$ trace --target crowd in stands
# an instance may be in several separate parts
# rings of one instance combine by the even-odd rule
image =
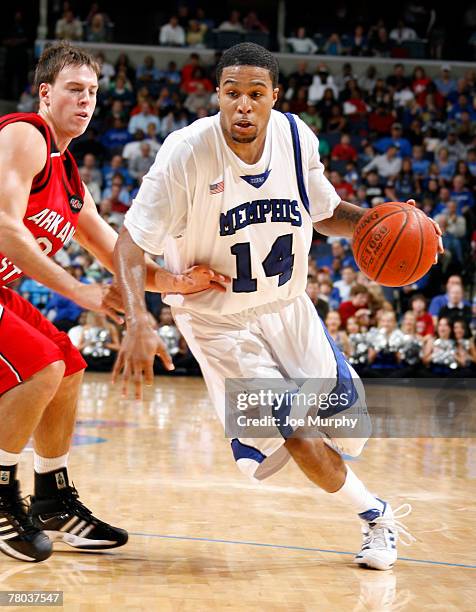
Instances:
[[[332,74],[326,65],[320,63],[313,74],[302,61],[295,70],[281,78],[277,110],[295,112],[319,138],[316,142],[329,179],[343,199],[368,208],[385,201],[404,201],[413,197],[426,214],[438,220],[443,231],[444,253],[426,276],[413,285],[397,289],[385,288],[369,281],[358,271],[348,241],[315,235],[309,261],[308,293],[344,353],[363,375],[473,374],[475,365],[474,334],[476,330],[476,310],[472,301],[476,237],[475,210],[476,168],[476,71],[471,70],[461,79],[453,79],[450,66],[443,64],[438,78],[430,79],[422,66],[409,73],[398,62],[389,74],[381,74],[371,65],[363,74],[355,74],[351,64],[346,64],[340,74]],[[97,56],[102,68],[96,113],[85,135],[71,144],[83,179],[96,200],[99,211],[113,227],[119,230],[126,212],[165,137],[201,117],[217,113],[215,64],[207,65],[195,51],[182,67],[171,61],[165,69],[157,67],[151,55],[135,67],[123,53],[113,65],[102,55]],[[150,294],[147,299],[159,333],[166,339],[181,371],[197,372],[197,367],[158,295]],[[77,326],[81,311],[25,279],[18,287],[64,329]],[[73,242],[57,258],[75,274],[93,281],[107,277],[106,272]],[[96,317],[77,342],[94,343],[97,335],[102,336],[107,350],[114,351],[118,340]],[[30,87],[22,96],[18,108],[26,112],[36,110],[36,92]],[[90,331],[101,326],[102,332]]]
[[[248,38],[259,41],[270,49],[305,54],[323,54],[337,56],[393,57],[398,58],[411,57],[441,59],[451,55],[452,40],[449,24],[445,23],[446,8],[435,9],[422,6],[415,12],[404,6],[398,18],[395,11],[389,11],[386,17],[381,17],[382,10],[373,15],[371,8],[367,14],[352,11],[351,3],[339,3],[330,27],[323,15],[317,23],[312,17],[305,22],[298,17],[304,13],[291,3],[287,3],[288,26],[285,40],[279,42],[273,32],[276,21],[277,8],[269,9],[261,8],[261,14],[247,6],[242,10],[239,3],[227,14],[226,7],[210,9],[185,0],[168,8],[171,12],[161,20],[154,40],[144,39],[142,44],[158,44],[166,46],[206,48],[222,48]],[[51,34],[57,38],[93,42],[110,42],[115,39],[114,21],[123,17],[121,11],[114,11],[111,17],[96,1],[88,6],[68,1],[61,2],[60,9],[56,14]],[[460,58],[470,60],[476,58],[476,9],[470,5],[463,8],[460,26],[460,38],[465,39],[458,49]]]

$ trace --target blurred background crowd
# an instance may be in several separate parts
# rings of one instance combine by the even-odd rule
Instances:
[[[354,4],[339,3],[317,23],[316,16],[289,11],[289,27],[284,40],[277,40],[274,12],[257,12],[245,1],[225,15],[203,3],[204,9],[191,2],[178,4],[170,15],[154,15],[156,45],[193,47],[159,68],[152,52],[136,63],[125,52],[108,61],[107,44],[96,53],[102,69],[96,114],[85,134],[69,147],[77,160],[83,178],[105,219],[119,231],[124,217],[165,138],[174,131],[217,111],[215,67],[223,48],[240,40],[254,40],[270,48],[300,54],[291,70],[282,71],[277,109],[297,114],[319,138],[317,144],[327,175],[342,199],[370,208],[386,201],[404,201],[410,198],[442,227],[445,252],[425,277],[411,286],[391,290],[369,281],[356,267],[349,242],[315,234],[309,260],[308,293],[334,339],[363,377],[472,376],[475,371],[476,302],[473,298],[476,246],[476,70],[470,66],[456,77],[448,59],[472,59],[476,41],[476,4],[467,2],[455,47],[448,24],[423,2],[407,2],[390,18],[358,19]],[[84,354],[91,369],[110,370],[120,341],[120,330],[99,315],[84,313],[75,305],[25,277],[15,287],[60,328],[68,332]],[[14,100],[17,111],[28,112],[37,110],[37,93],[31,85],[34,43],[21,11],[15,11],[10,25],[4,24],[2,98]],[[53,2],[50,10],[49,37],[105,43],[120,40],[121,17],[112,4]],[[157,332],[166,341],[179,374],[199,374],[199,369],[159,294],[148,294],[147,301]],[[56,256],[59,263],[79,278],[91,282],[108,280],[109,274],[74,242]],[[326,61],[325,55],[348,55],[337,71]],[[438,72],[430,77],[424,59],[438,60]],[[311,69],[305,55],[320,54],[317,66]],[[371,60],[380,56],[394,59],[383,68]],[[406,57],[421,58],[421,65],[408,69]],[[213,61],[203,59],[204,48],[215,48]],[[368,62],[352,64],[352,57],[368,57]]]

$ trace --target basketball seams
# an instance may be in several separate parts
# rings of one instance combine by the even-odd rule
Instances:
[[[413,270],[411,274],[406,277],[405,281],[401,286],[408,284],[415,274],[421,262],[422,252],[423,254],[424,241],[423,228],[421,222],[420,215],[414,211],[411,212],[417,220],[420,235],[419,248],[419,252],[417,260]]]
[[[359,246],[357,252],[354,252],[354,256],[357,261],[360,254],[360,250],[363,245],[364,241],[368,235],[375,227],[378,224],[382,221],[396,214],[403,212],[407,212],[404,207],[399,207],[399,210],[392,211],[381,217],[378,217],[373,224],[368,228],[363,236],[358,238],[359,242]]]
[[[379,277],[382,272],[384,267],[399,241],[402,234],[408,222],[408,210],[404,210],[405,215],[405,219],[389,251],[385,257],[374,279],[377,283]]]

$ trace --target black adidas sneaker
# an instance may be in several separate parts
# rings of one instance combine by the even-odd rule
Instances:
[[[63,468],[46,474],[35,474],[35,495],[31,500],[30,510],[33,523],[38,529],[42,529],[49,537],[52,542],[64,542],[75,548],[89,550],[98,550],[115,548],[124,545],[128,540],[128,535],[125,530],[112,526],[102,521],[93,515],[91,511],[80,502],[78,493],[74,486],[69,486],[67,470]]]
[[[52,553],[52,543],[46,534],[40,529],[34,526],[28,513],[28,506],[24,498],[20,498],[19,480],[9,479],[13,474],[3,468],[0,474],[0,478],[4,478],[0,487],[0,551],[13,558],[24,561],[37,562],[47,559]],[[5,484],[8,477],[9,483]]]

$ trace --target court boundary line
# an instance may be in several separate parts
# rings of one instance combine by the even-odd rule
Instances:
[[[169,535],[152,533],[138,532],[129,532],[130,536],[147,537],[187,541],[193,541],[230,544],[271,548],[312,552],[316,552],[334,554],[355,556],[355,552],[344,551],[287,545],[264,543],[248,541],[221,539],[199,537],[187,536]],[[417,563],[427,564],[451,567],[458,567],[468,569],[476,569],[476,565],[429,560],[409,558],[410,557],[399,557],[399,561],[405,561]]]

